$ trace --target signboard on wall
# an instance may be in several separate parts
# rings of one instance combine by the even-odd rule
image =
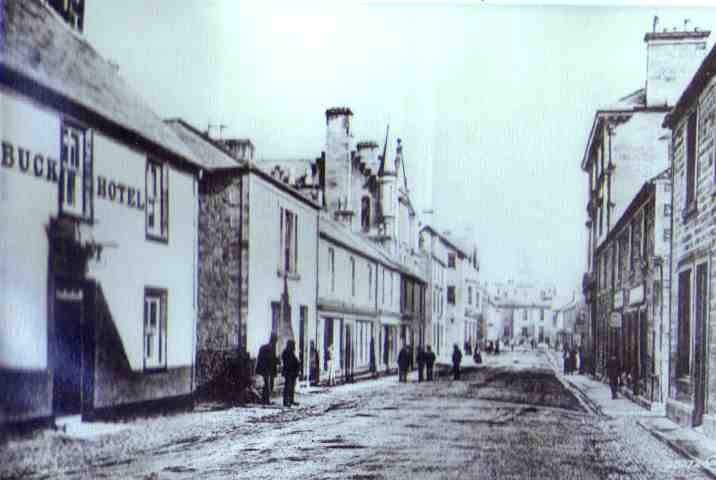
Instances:
[[[614,293],[613,308],[615,309],[619,309],[623,307],[624,305],[624,290],[620,290]]]
[[[610,315],[609,322],[609,326],[612,328],[621,328],[622,326],[622,316],[620,313],[614,312]]]
[[[632,305],[644,302],[644,296],[645,292],[644,289],[644,285],[640,285],[640,286],[632,288],[629,293],[629,305]]]

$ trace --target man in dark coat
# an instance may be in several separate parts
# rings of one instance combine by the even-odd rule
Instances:
[[[289,340],[282,354],[283,374],[285,380],[283,392],[283,405],[289,407],[295,404],[294,399],[294,395],[296,380],[300,373],[301,368],[300,363],[295,354],[295,340]]]
[[[277,374],[278,360],[275,351],[277,339],[276,334],[272,334],[269,343],[265,344],[260,348],[257,359],[256,368],[256,373],[262,376],[264,381],[262,396],[262,403],[266,405],[270,404],[270,396],[273,389],[274,378]]]
[[[315,341],[311,341],[310,348],[310,385],[318,385],[320,378],[320,356],[318,350],[315,345]]]
[[[418,382],[422,382],[424,379],[424,374],[426,357],[425,352],[422,346],[419,345],[417,355],[418,377]]]
[[[427,381],[433,381],[433,369],[436,358],[435,354],[432,350],[429,344],[425,353],[425,363],[426,367]]]
[[[457,344],[454,344],[454,348],[452,356],[453,372],[454,376],[454,380],[459,380],[460,376],[460,366],[462,358],[462,354]]]
[[[399,371],[399,382],[407,382],[407,373],[409,366],[410,362],[409,353],[407,347],[403,346],[400,351],[397,359]]]
[[[617,399],[617,394],[619,378],[619,366],[618,361],[616,356],[612,355],[607,362],[606,366],[607,374],[609,381],[611,391],[612,395],[612,399]]]

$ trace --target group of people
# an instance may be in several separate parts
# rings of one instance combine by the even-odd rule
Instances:
[[[418,369],[418,381],[421,382],[426,378],[428,382],[433,380],[434,365],[436,357],[429,344],[424,351],[423,347],[418,347],[416,358]],[[403,346],[398,355],[399,382],[407,382],[407,375],[412,363],[411,347]],[[424,376],[426,372],[427,377]]]
[[[565,346],[563,353],[563,362],[564,374],[573,374],[576,372],[581,374],[581,358],[580,351],[576,348],[568,348]]]
[[[261,403],[265,405],[271,404],[270,396],[274,386],[274,380],[278,373],[278,368],[281,364],[281,373],[284,378],[283,399],[283,404],[286,408],[297,404],[294,399],[296,382],[301,372],[301,363],[295,353],[296,345],[294,340],[288,340],[279,360],[276,353],[277,334],[272,334],[268,343],[263,345],[259,350],[255,372],[263,378]],[[418,370],[418,382],[433,381],[436,356],[429,345],[425,349],[418,347],[416,358]],[[398,355],[399,382],[407,382],[407,375],[413,363],[412,347],[403,346]],[[317,350],[312,342],[310,362],[310,379],[317,382],[320,375],[320,361]],[[328,347],[326,354],[326,359],[328,378],[328,385],[335,385],[335,368],[332,347]],[[460,368],[462,360],[462,353],[455,343],[452,356],[453,376],[455,380],[460,380]],[[477,363],[481,363],[480,349],[475,349],[475,355]]]
[[[270,405],[270,395],[273,390],[274,378],[277,376],[279,360],[275,352],[276,348],[277,336],[272,334],[269,342],[261,347],[257,358],[256,369],[256,373],[262,376],[263,380],[263,387],[261,400],[264,405]],[[290,407],[297,404],[294,400],[294,396],[296,381],[300,374],[301,368],[300,362],[295,353],[295,340],[288,340],[285,348],[281,356],[282,374],[284,378],[283,401],[283,406]]]

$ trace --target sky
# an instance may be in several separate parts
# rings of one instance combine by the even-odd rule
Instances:
[[[646,68],[645,32],[651,31],[653,16],[659,16],[659,28],[683,28],[684,18],[701,29],[716,30],[716,7],[673,8],[662,2],[646,6],[615,4],[569,5],[511,4],[496,2],[247,2],[232,0],[126,0],[121,2],[91,1],[86,5],[85,35],[101,54],[120,66],[120,73],[161,117],[181,117],[203,130],[210,124],[224,124],[226,137],[252,138],[258,159],[316,158],[325,147],[325,109],[342,106],[352,108],[354,139],[382,142],[389,123],[392,148],[401,137],[412,201],[420,215],[440,228],[473,236],[479,247],[482,280],[505,281],[527,263],[535,280],[553,283],[562,295],[581,290],[581,277],[586,265],[586,174],[579,168],[596,109],[644,87]]]

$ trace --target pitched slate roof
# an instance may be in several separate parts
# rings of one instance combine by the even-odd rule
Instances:
[[[199,160],[168,126],[148,107],[146,103],[119,74],[114,66],[100,55],[87,40],[71,29],[50,7],[39,0],[1,0],[0,16],[0,83],[8,83],[14,88],[24,90],[41,101],[50,101],[50,97],[63,107],[95,115],[112,126],[171,154],[197,165]]]
[[[211,139],[183,120],[179,119],[169,119],[164,122],[170,126],[179,137],[195,155],[204,167],[208,169],[221,168],[227,168],[244,166],[245,162],[235,159],[227,153],[214,144]]]
[[[396,262],[381,248],[369,240],[357,234],[352,232],[344,225],[329,218],[324,211],[319,217],[319,230],[321,235],[330,239],[357,253],[369,258],[395,270],[402,270],[403,267]]]

